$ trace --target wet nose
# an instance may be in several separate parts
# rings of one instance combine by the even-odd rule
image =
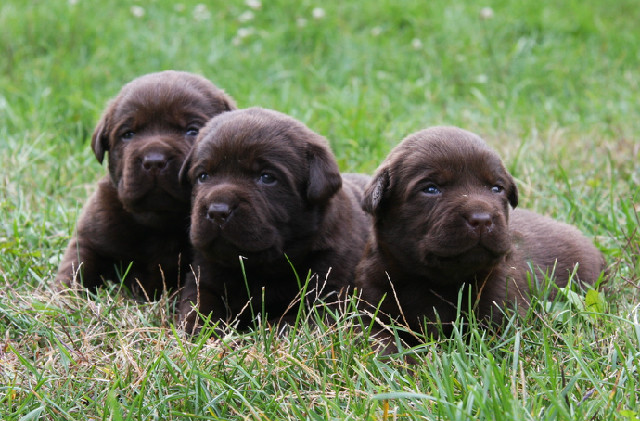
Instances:
[[[233,211],[229,204],[220,202],[216,202],[209,205],[206,216],[210,220],[218,224],[224,224],[230,216]]]
[[[472,231],[480,232],[484,231],[487,232],[491,231],[493,226],[492,215],[487,212],[472,212],[466,216],[467,223]]]
[[[168,158],[163,154],[159,152],[149,152],[143,157],[142,164],[143,168],[147,171],[151,171],[156,170],[160,171],[166,168],[168,163]]]

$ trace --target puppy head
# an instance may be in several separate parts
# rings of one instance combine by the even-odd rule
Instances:
[[[444,284],[463,281],[482,271],[489,270],[509,249],[508,219],[509,207],[517,207],[518,194],[514,179],[506,170],[498,155],[477,135],[454,127],[433,127],[408,136],[394,149],[378,169],[367,189],[363,201],[363,209],[373,215],[378,244],[410,271],[415,271]]]
[[[215,118],[204,128],[180,173],[181,180],[192,185],[191,240],[195,248],[211,259],[222,264],[237,264],[239,254],[248,258],[248,264],[268,262],[286,253],[290,256],[305,253],[322,217],[324,208],[341,187],[342,180],[337,165],[326,140],[295,119],[275,111],[254,108],[229,112]]]
[[[178,172],[199,131],[212,116],[237,108],[233,99],[204,78],[190,73],[174,71],[163,71],[142,76],[125,85],[115,99],[111,101],[98,124],[92,137],[92,147],[99,162],[103,161],[105,152],[109,152],[109,174],[125,209],[144,220],[147,217],[154,219],[161,214],[188,211],[189,192],[178,183]]]

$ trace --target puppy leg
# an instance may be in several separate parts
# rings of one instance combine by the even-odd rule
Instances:
[[[55,279],[55,289],[60,290],[71,287],[75,285],[81,285],[86,288],[95,288],[100,285],[102,281],[100,275],[101,268],[99,267],[100,257],[95,251],[85,245],[75,236],[70,242],[64,254]]]
[[[199,282],[199,277],[192,273],[187,276],[178,307],[178,322],[180,326],[188,334],[195,335],[199,332],[204,318],[210,318],[211,323],[216,323],[223,320],[226,306],[219,294]]]

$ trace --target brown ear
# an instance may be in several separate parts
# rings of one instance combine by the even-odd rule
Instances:
[[[195,146],[193,146],[187,155],[182,165],[178,175],[178,179],[180,184],[184,186],[190,186],[191,184],[188,173],[190,169],[194,154]]]
[[[108,132],[105,127],[104,121],[102,121],[97,125],[92,137],[92,148],[98,161],[101,163],[103,162],[105,151],[107,151],[109,145],[108,136]]]
[[[114,109],[114,102],[111,102],[106,109],[96,127],[92,136],[92,148],[98,161],[102,164],[105,152],[109,150],[109,135],[111,130],[110,125],[111,116]]]
[[[365,190],[361,205],[364,211],[373,215],[377,212],[377,210],[387,193],[390,183],[390,177],[388,167],[384,166],[379,168],[371,181]]]
[[[324,202],[333,196],[342,187],[342,180],[336,160],[328,148],[323,145],[312,145],[308,155],[309,163],[309,177],[307,187],[307,197],[310,202],[316,204]]]
[[[238,109],[235,100],[229,95],[223,92],[222,93],[222,99],[224,110],[225,111],[229,111],[236,110]]]

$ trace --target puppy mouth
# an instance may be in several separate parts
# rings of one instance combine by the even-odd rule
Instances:
[[[467,236],[463,239],[459,239],[451,238],[451,245],[428,241],[428,243],[439,245],[441,247],[431,247],[427,248],[427,254],[434,256],[440,259],[457,259],[467,255],[471,257],[477,256],[497,257],[503,255],[508,250],[503,245],[507,242],[502,240],[491,235],[486,236]]]
[[[201,220],[192,227],[192,233],[191,237],[194,247],[202,252],[215,258],[219,256],[225,259],[229,256],[237,257],[238,255],[249,256],[270,255],[279,251],[278,242],[270,232],[262,230],[258,232],[251,230],[247,223],[240,224],[236,221],[231,220],[225,221],[221,221]]]
[[[439,253],[433,253],[432,256],[436,259],[442,262],[449,262],[453,263],[458,262],[475,262],[477,263],[490,262],[495,260],[504,254],[504,252],[500,250],[494,250],[479,244],[463,250],[459,250],[455,253],[447,253],[443,254]]]
[[[205,244],[201,243],[194,243],[194,247],[209,260],[223,266],[237,265],[240,258],[247,259],[245,264],[250,265],[258,263],[262,264],[270,262],[282,256],[282,252],[276,245],[263,245],[251,244],[247,241],[240,244],[224,236],[209,239]]]
[[[464,279],[472,277],[482,271],[489,270],[504,256],[504,252],[492,250],[481,245],[476,245],[461,252],[455,253],[440,254],[432,253],[425,257],[425,265],[437,274],[446,278]]]
[[[189,201],[186,193],[182,198],[171,192],[167,191],[158,187],[156,187],[141,194],[137,190],[137,194],[129,196],[125,194],[121,194],[121,199],[125,208],[129,211],[134,213],[141,212],[148,212],[161,214],[165,213],[169,214],[174,213],[184,213],[189,211]]]
[[[271,250],[274,246],[270,244],[257,244],[256,242],[248,241],[237,241],[232,236],[228,236],[221,232],[217,237],[211,238],[209,242],[205,244],[199,244],[197,248],[204,250],[210,250],[214,253],[216,252],[220,253],[229,250],[236,254],[254,254],[263,253]]]
[[[475,262],[479,263],[483,262],[487,262],[495,260],[504,254],[504,251],[492,248],[479,243],[470,245],[463,249],[458,248],[449,250],[432,250],[427,252],[426,259],[428,261],[436,261],[444,263],[469,262]]]
[[[188,210],[190,199],[188,191],[178,184],[178,178],[176,173],[174,178],[168,174],[163,176],[144,174],[123,174],[123,176],[118,182],[117,188],[119,198],[127,209],[131,211],[164,212],[184,212],[185,208]]]

